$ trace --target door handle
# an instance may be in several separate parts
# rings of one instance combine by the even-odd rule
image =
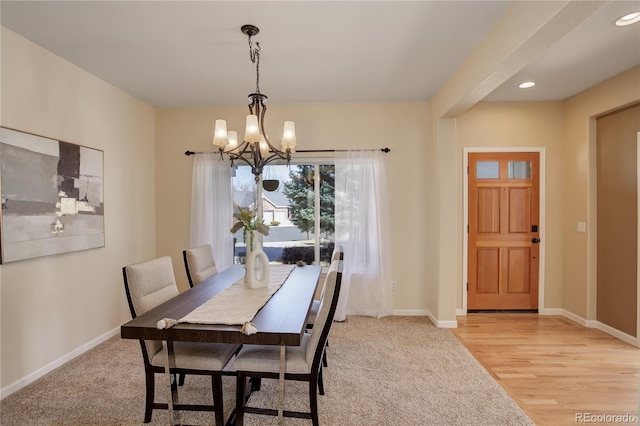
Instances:
[[[532,238],[531,241],[533,243],[539,243],[542,241],[538,238]]]

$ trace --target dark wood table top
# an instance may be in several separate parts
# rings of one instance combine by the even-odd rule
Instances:
[[[180,319],[244,276],[244,266],[234,265],[140,316],[121,326],[121,338],[130,339],[230,343],[299,346],[305,331],[307,319],[321,272],[321,267],[314,265],[293,268],[292,272],[280,288],[255,316],[253,321],[259,333],[247,336],[240,332],[241,326],[193,324],[179,323],[168,329],[159,330],[156,326],[157,322],[164,318]]]

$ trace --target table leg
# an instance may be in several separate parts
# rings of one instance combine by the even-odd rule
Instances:
[[[169,421],[170,425],[181,425],[180,412],[174,409],[174,405],[179,404],[177,376],[175,383],[172,385],[171,376],[171,368],[175,368],[175,359],[172,341],[163,341],[165,368],[165,376],[167,385],[169,390],[168,405]]]
[[[279,396],[278,417],[278,421],[280,425],[284,425],[284,420],[283,411],[284,405],[285,383],[285,378],[286,346],[281,344],[280,351],[280,360],[279,383]]]

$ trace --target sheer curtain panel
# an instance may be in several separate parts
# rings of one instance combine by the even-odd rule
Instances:
[[[351,151],[337,154],[336,159],[335,195],[336,199],[336,245],[342,245],[344,249],[344,257],[342,285],[335,318],[338,321],[345,320],[347,315],[359,315],[382,317],[392,314],[391,285],[391,251],[390,246],[387,184],[382,151]]]
[[[193,168],[191,205],[190,242],[191,248],[210,243],[213,249],[214,258],[218,270],[222,270],[233,265],[233,236],[230,231],[232,224],[233,202],[231,172],[229,160],[221,160],[217,154],[197,154],[194,159]]]

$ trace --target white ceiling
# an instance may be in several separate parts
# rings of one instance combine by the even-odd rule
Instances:
[[[3,0],[0,4],[2,25],[155,107],[188,107],[245,104],[247,94],[255,90],[255,69],[249,58],[248,38],[239,31],[242,24],[255,24],[262,31],[253,39],[261,44],[260,90],[274,103],[379,102],[429,101],[509,5],[507,1],[257,1],[50,1],[40,2]],[[612,1],[485,99],[491,101],[532,101],[565,99],[640,63],[640,24],[618,29],[612,23],[621,15],[640,8],[640,0],[630,1]],[[534,88],[523,91],[515,87],[524,78],[539,82]]]

